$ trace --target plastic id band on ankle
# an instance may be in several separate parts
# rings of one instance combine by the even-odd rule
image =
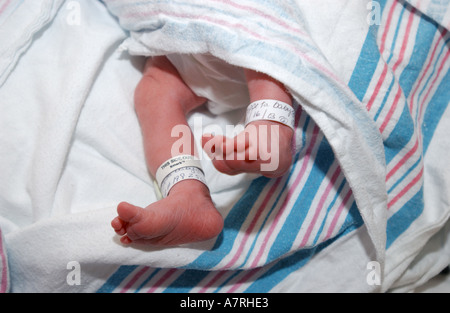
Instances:
[[[164,162],[159,168],[156,173],[156,180],[162,197],[167,197],[170,191],[174,185],[184,180],[198,180],[206,185],[205,175],[202,170],[200,161],[194,157],[190,155],[181,155],[170,159]]]
[[[274,100],[260,100],[252,103],[248,106],[246,115],[245,126],[252,122],[259,120],[266,120],[278,122],[287,126],[294,130],[295,124],[295,111],[293,107],[286,103],[280,101]]]

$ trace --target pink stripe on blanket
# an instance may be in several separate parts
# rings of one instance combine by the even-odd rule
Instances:
[[[326,200],[328,196],[336,182],[338,178],[341,173],[341,168],[338,166],[335,171],[326,189],[322,195],[311,222],[309,225],[305,235],[304,236],[299,248],[301,248],[305,247],[313,230],[319,216],[324,206]]]
[[[144,267],[133,277],[121,291],[121,293],[125,293],[135,284],[137,280],[149,270],[149,267]]]
[[[9,5],[11,2],[11,0],[7,0],[1,5],[0,10],[0,15],[3,14],[3,13]]]
[[[148,293],[153,293],[167,280],[176,272],[177,272],[177,269],[175,268],[167,271],[167,272],[161,279],[156,282],[154,286],[152,286],[152,288],[148,290]]]
[[[158,10],[154,10],[156,11],[131,13],[123,17],[128,19],[141,18],[146,18],[163,14],[169,17],[194,20],[197,21],[201,20],[221,26],[237,29],[251,35],[253,37],[265,42],[273,42],[274,38],[263,36],[259,33],[253,31],[247,27],[241,24],[229,22],[222,19],[218,19],[207,16],[187,14],[176,13],[168,11]],[[289,44],[276,43],[280,46],[284,46],[284,48],[290,50],[296,54],[302,59],[307,61],[322,73],[326,75],[330,80],[342,87],[346,86],[339,76],[338,76],[324,64],[319,60],[313,59],[310,53],[305,53],[297,46]]]
[[[446,28],[440,35],[440,37],[437,42],[432,52],[427,65],[420,78],[410,98],[411,98],[410,109],[411,114],[412,114],[414,105],[414,102],[415,96],[428,72],[431,67],[433,61],[437,50],[441,42],[445,37],[448,32]]]
[[[278,25],[293,32],[304,36],[306,34],[301,29],[292,27],[292,26],[280,19],[279,19],[275,16],[270,15],[256,8],[236,3],[229,0],[213,0],[217,2],[225,3],[239,9],[250,12],[254,15],[257,15],[262,17],[265,19],[269,20],[273,23]]]
[[[312,149],[314,148],[319,133],[319,129],[317,125],[314,128],[312,137],[310,145],[302,162],[302,166],[300,172],[297,177],[291,188],[288,192],[287,196],[283,203],[283,204],[273,222],[263,241],[263,243],[260,249],[251,266],[252,267],[256,267],[262,256],[265,250],[266,246],[269,242],[269,239],[274,231],[276,227],[294,192],[297,188],[305,173],[312,153]]]

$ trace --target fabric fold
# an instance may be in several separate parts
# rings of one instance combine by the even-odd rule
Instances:
[[[65,0],[52,0],[34,1],[27,0],[23,1],[5,1],[0,8],[0,38],[2,38],[2,45],[0,48],[0,86],[2,85],[22,55],[33,41],[33,36],[44,27],[51,22],[64,1]],[[16,16],[22,16],[18,20]]]

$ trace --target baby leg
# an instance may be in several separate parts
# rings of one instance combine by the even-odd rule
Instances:
[[[116,233],[122,236],[121,242],[127,244],[132,242],[163,245],[174,245],[205,240],[215,237],[221,232],[223,225],[222,217],[213,204],[207,187],[201,182],[194,180],[180,182],[173,187],[167,197],[144,208],[137,207],[128,203],[122,203],[117,206],[118,216],[111,223]],[[180,139],[171,137],[173,128],[182,125],[188,126],[186,119],[186,114],[195,108],[203,104],[206,100],[195,95],[183,81],[176,70],[166,57],[156,57],[148,60],[142,78],[135,91],[135,108],[142,132],[147,165],[154,178],[157,170],[162,163],[173,157],[172,148],[176,141],[179,145]],[[194,155],[194,147],[193,136],[186,136],[183,140],[188,140],[181,146],[191,148],[182,153]]]
[[[203,146],[206,152],[213,158],[213,162],[215,166],[219,171],[230,175],[234,175],[246,172],[249,173],[259,173],[268,177],[278,177],[284,175],[290,168],[292,161],[292,144],[293,132],[291,128],[285,125],[271,121],[254,121],[248,125],[244,131],[234,138],[228,138],[220,136],[205,135],[202,139]],[[250,70],[246,70],[246,75],[251,102],[267,99],[275,100],[286,103],[292,107],[292,101],[291,97],[282,84],[267,75]]]

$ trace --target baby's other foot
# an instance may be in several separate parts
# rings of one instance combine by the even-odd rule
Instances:
[[[242,133],[231,139],[223,136],[204,135],[202,139],[203,148],[212,160],[214,165],[218,171],[230,175],[234,175],[242,173],[257,173],[265,176],[271,178],[283,176],[290,168],[292,161],[292,144],[293,132],[291,128],[280,123],[269,121],[256,121],[249,124]]]
[[[168,197],[163,199],[144,208],[138,207],[125,202],[119,204],[117,210],[119,215],[110,223],[118,235],[122,236],[120,240],[124,244],[135,243],[157,245],[170,246],[202,241],[214,238],[222,231],[223,225],[223,221],[222,217],[215,207],[209,194],[208,188],[200,182],[191,180],[178,183],[172,189]]]

